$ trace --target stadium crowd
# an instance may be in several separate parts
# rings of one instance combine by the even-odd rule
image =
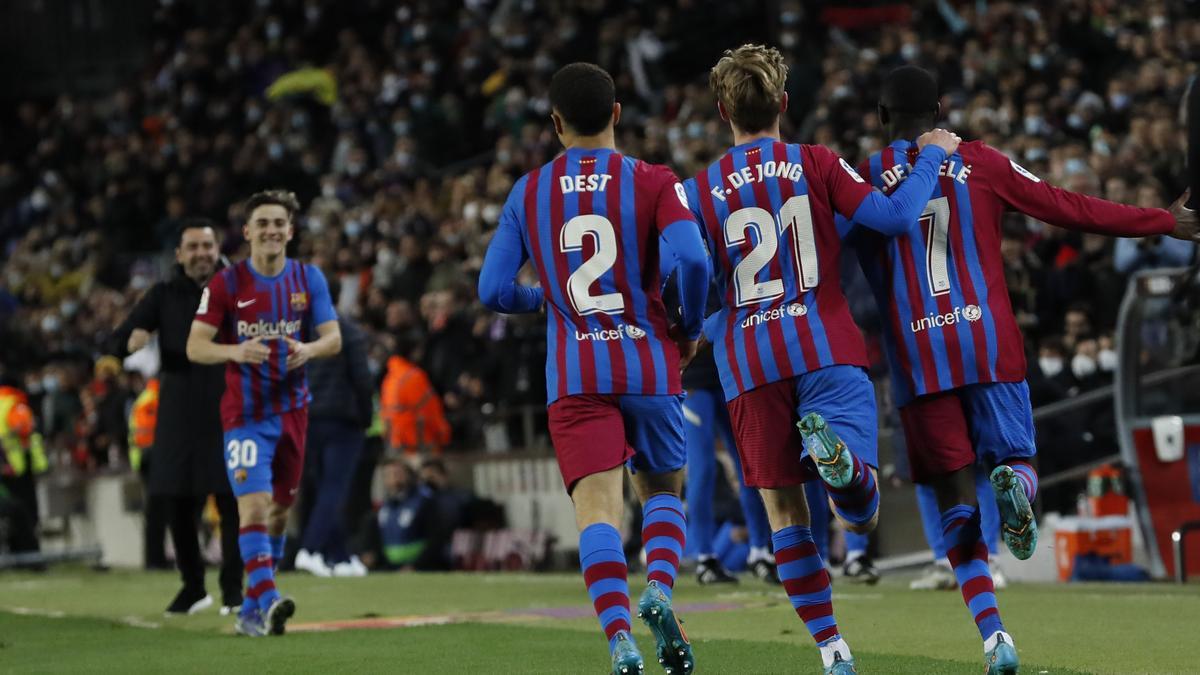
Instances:
[[[483,251],[512,181],[559,151],[548,118],[547,83],[557,66],[574,60],[595,61],[615,75],[623,108],[618,144],[624,152],[691,175],[730,143],[707,87],[707,67],[724,48],[750,40],[779,44],[792,64],[784,137],[829,145],[854,164],[885,143],[874,112],[880,77],[894,66],[914,62],[938,73],[948,128],[998,147],[1046,180],[1085,193],[1145,206],[1166,206],[1184,187],[1182,128],[1177,107],[1200,49],[1200,22],[1184,2],[1081,0],[1046,3],[925,1],[891,8],[908,18],[876,25],[871,14],[837,2],[724,3],[569,0],[549,4],[495,0],[338,3],[319,0],[260,0],[250,3],[160,3],[146,67],[111,96],[23,102],[0,126],[0,374],[29,393],[54,464],[88,469],[123,464],[127,440],[125,414],[152,366],[123,370],[111,358],[110,332],[144,289],[168,272],[178,226],[186,216],[214,219],[229,259],[245,256],[237,202],[259,188],[286,187],[306,206],[296,252],[321,266],[335,283],[337,310],[358,319],[368,333],[371,373],[382,380],[392,353],[422,366],[443,401],[454,449],[503,448],[526,442],[508,413],[544,403],[542,318],[497,316],[483,309],[473,293]],[[1006,223],[1003,248],[1012,298],[1026,333],[1036,405],[1103,384],[1115,365],[1111,336],[1125,276],[1139,268],[1187,264],[1193,246],[1161,238],[1123,242],[1051,229],[1020,217]],[[851,303],[869,307],[865,287]]]

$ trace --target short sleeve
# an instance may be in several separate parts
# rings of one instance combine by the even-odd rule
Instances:
[[[337,320],[336,312],[330,294],[326,278],[319,268],[313,265],[306,265],[309,288],[312,296],[312,309],[313,325],[318,326],[328,322]]]
[[[825,184],[827,193],[836,212],[847,218],[852,218],[864,199],[874,190],[848,162],[824,146],[808,145],[809,156],[817,166],[812,167]]]
[[[230,300],[224,274],[218,273],[212,277],[202,292],[194,319],[218,328],[222,325],[230,308]]]
[[[654,204],[655,222],[657,229],[661,232],[674,222],[683,221],[695,222],[697,218],[689,206],[689,201],[683,185],[674,173],[668,167],[655,167],[657,176],[660,182]]]

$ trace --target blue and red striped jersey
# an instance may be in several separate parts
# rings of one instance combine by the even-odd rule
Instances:
[[[245,260],[222,270],[213,277],[203,291],[195,319],[218,328],[217,342],[235,344],[260,336],[270,338],[264,342],[271,350],[271,358],[259,365],[228,362],[226,369],[226,385],[221,404],[221,419],[227,430],[250,420],[260,421],[267,417],[305,406],[311,401],[305,366],[289,371],[286,367],[288,349],[285,337],[306,343],[316,338],[316,326],[336,319],[326,279],[317,267],[288,259],[281,274],[271,277],[262,276]]]
[[[842,159],[823,146],[791,144],[767,138],[734,147],[684,186],[689,202],[701,223],[714,263],[714,280],[722,298],[722,309],[705,321],[705,334],[714,346],[714,354],[727,400],[760,386],[834,364],[868,365],[864,340],[850,313],[839,280],[840,235],[834,224],[834,212],[851,217],[873,189]]]
[[[694,221],[677,178],[668,168],[646,163],[613,150],[570,148],[549,163],[525,175],[515,183],[502,214],[497,237],[516,230],[539,278],[547,307],[547,403],[569,395],[591,393],[664,395],[681,393],[677,345],[668,337],[668,319],[660,294],[659,244],[661,232],[677,221]]]
[[[978,141],[964,143],[941,165],[936,189],[919,219],[906,234],[892,238],[858,227],[846,239],[855,247],[883,319],[885,348],[893,378],[896,405],[903,406],[915,397],[981,382],[1019,382],[1025,378],[1026,362],[1023,341],[1008,295],[1000,249],[1002,215],[1007,211],[1018,211],[1055,226],[1109,235],[1140,236],[1170,232],[1175,224],[1168,211],[1125,206],[1055,188],[986,144]],[[916,155],[916,144],[902,139],[870,157],[859,169],[883,192],[892,193],[906,178]]]

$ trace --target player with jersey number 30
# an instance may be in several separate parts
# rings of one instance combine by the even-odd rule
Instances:
[[[221,404],[227,474],[238,501],[240,527],[239,540],[248,586],[234,629],[243,636],[281,635],[296,606],[292,599],[281,595],[275,586],[274,569],[283,554],[287,513],[295,499],[303,468],[309,394],[305,364],[311,359],[333,356],[341,350],[341,336],[327,283],[319,268],[286,258],[286,246],[294,234],[294,220],[300,205],[290,191],[266,191],[251,196],[245,205],[246,221],[242,232],[250,244],[250,258],[215,275],[203,291],[186,347],[189,360],[202,364],[227,363],[226,385]]]

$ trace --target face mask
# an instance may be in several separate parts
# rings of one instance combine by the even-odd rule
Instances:
[[[1105,372],[1114,372],[1118,363],[1118,356],[1114,349],[1101,349],[1098,354],[1098,360],[1099,368]]]
[[[1094,358],[1082,354],[1078,354],[1073,357],[1071,364],[1072,373],[1078,378],[1082,379],[1093,375],[1097,370],[1097,364]]]
[[[1042,70],[1046,65],[1046,60],[1045,56],[1039,53],[1033,53],[1029,59],[1029,66],[1035,70]]]
[[[392,124],[392,132],[397,136],[406,136],[409,132],[410,124],[405,121],[398,121]]]
[[[1046,154],[1045,149],[1038,147],[1027,149],[1025,153],[1025,158],[1027,162],[1035,162],[1040,161],[1045,158]]]
[[[267,24],[266,29],[266,35],[269,41],[273,42],[278,40],[282,34],[282,26],[277,22],[274,21]]]
[[[903,59],[907,61],[912,61],[916,59],[919,54],[919,47],[914,43],[906,43],[901,46],[900,52]]]
[[[1043,375],[1049,378],[1053,378],[1063,371],[1063,361],[1061,357],[1040,357],[1038,363]]]
[[[322,195],[326,198],[336,198],[336,186],[332,185],[326,185],[322,187]]]
[[[268,148],[268,154],[272,160],[278,160],[282,158],[284,153],[283,146],[278,143],[271,143]]]
[[[52,375],[45,375],[42,380],[42,388],[48,393],[53,393],[58,390],[59,384],[57,377]]]
[[[62,302],[60,305],[60,310],[64,317],[69,319],[74,316],[78,309],[78,303],[68,300]]]
[[[1084,160],[1077,158],[1071,158],[1066,161],[1064,167],[1067,174],[1077,174],[1084,173],[1087,169],[1087,165]]]
[[[356,238],[361,234],[362,226],[357,220],[348,220],[344,226],[344,233],[350,238]]]
[[[1024,127],[1025,133],[1033,135],[1038,134],[1043,125],[1042,118],[1035,116],[1029,116],[1024,119]]]

